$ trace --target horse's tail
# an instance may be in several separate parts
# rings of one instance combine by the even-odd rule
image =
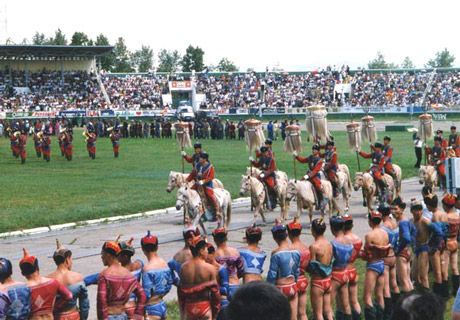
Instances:
[[[231,221],[232,205],[231,197],[229,193],[228,194],[228,202],[227,206],[226,219],[225,223],[227,227],[228,227]]]

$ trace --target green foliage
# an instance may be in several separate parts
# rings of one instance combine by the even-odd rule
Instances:
[[[12,158],[8,139],[0,138],[0,170],[2,174],[2,185],[7,186],[0,194],[2,221],[0,225],[0,232],[119,215],[143,212],[172,206],[175,202],[176,192],[169,194],[164,191],[170,170],[181,171],[181,159],[179,150],[174,139],[123,139],[120,143],[120,158],[114,159],[111,142],[108,138],[98,138],[97,143],[97,155],[95,160],[89,159],[85,143],[80,130],[75,130],[74,139],[74,156],[71,162],[66,161],[60,154],[56,137],[52,138],[52,151],[50,164],[36,158],[32,141],[27,144],[27,161],[25,165],[21,165],[19,160]],[[210,155],[210,159],[216,169],[216,175],[230,192],[233,198],[239,197],[240,179],[249,164],[247,159],[249,154],[246,150],[244,141],[212,140],[201,141]],[[403,179],[417,175],[417,170],[413,168],[415,161],[413,148],[408,148],[412,143],[412,135],[405,132],[391,132],[392,144],[394,148],[394,162],[402,167]],[[357,171],[356,154],[348,152],[346,132],[332,132],[335,139],[339,155],[339,162],[347,164],[352,174]],[[277,168],[284,171],[293,179],[294,173],[291,156],[283,151],[283,141],[279,139],[273,143]],[[304,151],[302,156],[310,152],[312,144],[303,132]],[[306,166],[298,164],[297,169],[298,179],[306,173]],[[362,170],[368,167],[370,160],[360,158]],[[191,171],[191,166],[186,163],[185,172]],[[193,150],[186,150],[189,154]]]
[[[442,51],[436,53],[436,57],[434,59],[430,59],[426,65],[426,67],[437,68],[448,68],[452,67],[455,60],[455,56],[453,55],[446,48]]]
[[[87,35],[83,32],[75,32],[72,36],[70,45],[77,46],[88,46],[90,41],[90,40]]]
[[[113,51],[109,53],[104,55],[100,58],[101,64],[101,68],[104,70],[109,71],[113,71],[115,60],[114,52]],[[109,46],[110,44],[108,38],[102,33],[97,36],[95,43],[96,46]]]
[[[402,64],[402,69],[414,69],[415,67],[415,65],[408,56],[406,56]]]
[[[131,58],[131,54],[127,47],[125,43],[125,40],[121,37],[119,37],[116,43],[113,51],[114,55],[114,64],[113,71],[115,72],[126,73],[135,71],[132,64]]]
[[[197,72],[200,72],[205,68],[203,60],[204,58],[204,51],[200,48],[197,46],[198,47],[194,47],[190,44],[188,48],[187,46],[186,52],[181,62],[183,72],[190,72],[193,70]]]
[[[132,62],[134,66],[138,72],[147,72],[152,69],[153,65],[153,56],[154,58],[153,50],[149,47],[151,46],[144,46],[143,44],[141,49],[134,52],[131,58]]]
[[[55,32],[55,35],[53,40],[53,44],[56,45],[66,45],[68,44],[67,40],[65,36],[59,27]]]
[[[158,59],[159,63],[157,69],[158,72],[177,72],[179,68],[181,57],[177,50],[171,52],[165,49],[161,49],[158,54]]]
[[[235,72],[239,70],[239,68],[233,63],[235,62],[230,61],[228,58],[224,57],[219,62],[216,68],[218,70],[216,71],[225,72]]]
[[[377,54],[376,58],[368,63],[368,69],[395,69],[399,67],[393,63],[387,63],[383,54],[379,51]]]

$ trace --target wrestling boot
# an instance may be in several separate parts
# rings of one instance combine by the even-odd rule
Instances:
[[[442,295],[443,299],[448,300],[449,298],[449,284],[448,280],[443,280],[442,283]]]
[[[47,156],[47,157],[46,161],[49,162],[50,162],[50,156]]]
[[[361,313],[359,313],[354,309],[352,309],[352,320],[362,320]]]
[[[120,157],[119,156],[119,153],[117,151],[114,156],[116,158]]]
[[[442,283],[439,283],[433,282],[433,293],[439,295],[441,298],[442,296]]]
[[[336,314],[335,319],[338,320],[344,320],[344,316],[345,314],[340,310],[336,310]]]
[[[457,293],[459,287],[460,281],[460,275],[452,275],[452,289],[453,289],[452,294],[454,297],[458,294]]]
[[[352,315],[350,314],[344,314],[343,316],[343,320],[352,320]]]
[[[65,152],[63,151],[61,151],[61,156],[65,156]]]
[[[376,301],[374,301],[374,306],[376,313],[376,320],[383,320],[384,312],[384,311],[381,305]]]
[[[25,158],[21,158],[21,164],[25,164],[26,160]]]
[[[393,306],[393,310],[394,309],[398,302],[400,298],[401,294],[399,293],[397,293],[391,292],[391,298]]]
[[[90,152],[88,152],[89,156],[89,158],[92,158],[92,153]]]
[[[40,152],[36,152],[37,156],[37,158],[40,158],[41,157],[41,153]]]
[[[94,152],[92,155],[92,159],[93,161],[96,157]]]
[[[392,319],[393,311],[393,306],[392,299],[389,297],[384,297],[384,304],[385,304],[383,312],[383,320],[390,320]]]
[[[376,309],[373,307],[365,307],[364,312],[365,320],[376,320],[377,318]]]

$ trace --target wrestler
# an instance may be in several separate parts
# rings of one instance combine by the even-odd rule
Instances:
[[[12,265],[9,260],[4,258],[0,258],[0,283],[7,289],[10,300],[10,304],[7,313],[7,320],[25,320],[29,318],[31,307],[30,302],[31,296],[31,292],[29,287],[25,283],[21,282],[17,282],[12,279]]]
[[[139,283],[141,279],[142,274],[142,270],[145,264],[139,259],[133,262],[131,258],[135,255],[135,250],[131,242],[135,239],[131,237],[129,241],[122,241],[118,243],[121,249],[119,256],[118,254],[118,259],[121,265],[133,274],[136,278]],[[125,306],[125,312],[130,319],[134,313],[136,306],[136,297],[135,293],[131,293],[130,297],[128,301]]]
[[[417,230],[417,233],[414,252],[416,256],[416,258],[413,264],[413,273],[417,290],[423,293],[429,293],[428,269],[429,265],[429,257],[430,247],[429,245],[430,237],[435,238],[442,239],[442,235],[439,237],[439,231],[438,224],[432,224],[430,220],[422,216],[423,207],[421,202],[414,199],[411,203],[411,212],[413,216],[413,223]],[[439,240],[436,246],[439,246],[440,240]]]
[[[221,297],[221,306],[222,308],[228,305],[228,297],[227,299],[229,288],[229,275],[228,271],[226,267],[218,263],[215,258],[215,247],[209,242],[207,242],[208,254],[206,258],[206,262],[207,262],[215,267],[218,276],[217,281],[218,279],[219,290]]]
[[[218,285],[216,279],[216,272],[215,267],[206,262],[207,252],[207,245],[205,240],[199,236],[193,236],[190,240],[190,248],[193,258],[183,263],[180,272],[180,280],[178,289],[179,305],[185,320],[196,320],[194,319],[205,320],[216,319],[220,309],[220,295]]]
[[[239,248],[238,250],[240,254],[243,264],[243,283],[246,283],[252,281],[262,280],[262,269],[264,262],[266,258],[266,254],[259,246],[259,242],[262,237],[262,230],[254,223],[252,226],[247,228],[243,240],[247,243],[247,247]]]
[[[453,291],[451,293],[455,296],[458,290],[459,284],[458,255],[458,244],[457,240],[459,232],[460,218],[459,214],[454,208],[456,201],[456,195],[451,194],[447,194],[442,201],[443,209],[446,213],[448,221],[449,226],[448,231],[448,236],[446,241],[445,262],[443,265],[444,270],[443,275],[443,284],[445,280],[446,282],[445,286],[448,288],[448,279],[447,277],[449,264],[451,268],[452,286]]]
[[[6,319],[7,317],[9,307],[11,303],[8,293],[8,291],[6,287],[1,284],[0,285],[0,319]]]
[[[125,310],[125,305],[128,301],[131,293],[136,293],[136,307],[131,319],[142,319],[144,315],[144,306],[146,299],[144,291],[134,275],[120,264],[117,258],[121,251],[118,241],[119,237],[116,241],[106,241],[102,247],[101,254],[101,259],[103,263],[107,268],[100,272],[98,278],[97,303],[97,312],[99,320],[128,320]]]
[[[171,289],[173,283],[172,272],[169,268],[166,262],[157,254],[158,248],[158,238],[154,236],[148,231],[146,236],[141,239],[141,244],[142,250],[148,261],[142,271],[142,286],[147,298],[145,309],[145,320],[159,320],[166,319],[167,315],[167,306],[163,298]]]
[[[235,248],[227,246],[227,231],[225,227],[221,227],[219,222],[217,227],[213,232],[213,236],[216,247],[215,259],[219,264],[223,265],[227,268],[229,275],[229,285],[228,300],[231,301],[231,298],[234,293],[240,286],[239,279],[243,276],[244,272],[243,267],[243,263],[239,251]]]
[[[383,297],[384,279],[385,266],[383,258],[388,256],[388,251],[390,247],[388,236],[386,232],[379,227],[382,220],[382,216],[380,212],[371,211],[368,215],[368,223],[372,230],[365,236],[365,242],[363,250],[360,253],[360,258],[367,261],[364,285],[363,301],[365,305],[365,320],[376,319],[381,319],[383,315],[383,311],[385,306]],[[375,295],[375,306],[372,299],[372,298],[373,292]]]
[[[307,320],[308,318],[306,313],[307,305],[307,295],[308,281],[305,275],[307,267],[310,261],[310,252],[308,246],[300,240],[300,236],[302,229],[301,223],[297,222],[297,217],[295,217],[293,221],[287,225],[288,235],[293,247],[300,253],[299,277],[297,281],[298,297],[298,307],[297,316],[299,320]]]
[[[384,286],[384,293],[383,293],[385,305],[383,319],[391,319],[394,307],[399,298],[400,294],[399,288],[397,283],[396,270],[396,257],[394,251],[397,245],[398,241],[399,229],[397,223],[390,217],[391,207],[385,203],[378,206],[378,211],[382,216],[382,223],[381,228],[387,233],[390,245],[388,252],[388,256],[384,257],[385,268],[384,279],[385,279]]]
[[[325,239],[324,234],[326,227],[325,222],[321,219],[316,219],[312,221],[311,232],[315,240],[310,246],[311,259],[306,271],[310,274],[311,279],[310,296],[310,300],[313,311],[314,319],[319,320],[325,319],[323,315],[324,314],[327,320],[333,320],[333,314],[330,295],[332,284],[331,278],[333,258],[333,249],[331,243]]]
[[[331,275],[332,280],[331,303],[336,301],[336,319],[351,320],[352,318],[348,292],[348,284],[349,280],[348,276],[348,272],[346,268],[349,262],[351,256],[354,250],[354,246],[350,240],[344,236],[344,219],[341,217],[332,217],[330,220],[331,233],[336,237],[331,242],[333,249],[333,269]]]
[[[398,240],[398,245],[395,251],[396,257],[396,262],[397,274],[401,288],[401,293],[410,293],[413,289],[413,285],[411,279],[411,254],[409,250],[410,246],[415,242],[415,238],[417,234],[417,230],[411,221],[403,214],[407,204],[403,202],[401,198],[398,197],[391,202],[391,213],[398,224],[399,231]]]
[[[58,239],[56,239],[57,248],[53,255],[53,259],[58,269],[53,273],[47,276],[49,278],[55,279],[63,285],[72,293],[73,297],[66,305],[61,308],[54,311],[54,320],[76,320],[80,319],[85,320],[88,318],[89,308],[90,306],[87,289],[83,281],[83,276],[76,272],[71,271],[73,263],[72,258],[72,253],[69,249],[62,247]],[[77,299],[78,301],[78,308],[77,305]]]
[[[429,194],[424,197],[424,202],[427,209],[431,214],[432,217],[431,224],[438,224],[442,232],[438,240],[432,236],[429,243],[430,247],[429,257],[433,272],[433,276],[434,280],[433,285],[433,292],[447,299],[448,297],[448,285],[447,281],[443,286],[442,265],[444,262],[443,252],[445,251],[445,243],[444,238],[447,234],[448,226],[447,214],[438,208],[438,197],[434,194]]]
[[[19,263],[22,275],[27,279],[27,284],[31,291],[31,311],[29,319],[34,320],[53,320],[53,308],[59,310],[72,300],[72,294],[68,289],[55,279],[41,277],[38,264],[38,260],[36,257],[28,255],[27,251],[23,249],[24,253],[24,257]],[[59,299],[55,298],[59,295]]]
[[[267,281],[277,287],[279,291],[283,293],[288,298],[291,308],[291,319],[296,320],[297,318],[298,307],[297,290],[297,282],[299,274],[299,269],[301,257],[299,251],[287,241],[287,231],[285,226],[280,224],[276,218],[275,223],[272,229],[272,234],[273,238],[279,247],[272,251],[269,270],[267,276]]]
[[[344,235],[353,245],[353,251],[351,256],[347,265],[347,269],[349,282],[348,284],[349,298],[352,315],[353,320],[361,320],[361,308],[360,304],[358,300],[358,283],[359,277],[355,268],[354,263],[358,257],[363,243],[361,238],[353,233],[353,219],[351,215],[346,214],[343,216],[344,222]]]

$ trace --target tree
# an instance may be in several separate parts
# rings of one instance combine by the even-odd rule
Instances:
[[[427,67],[438,68],[449,68],[453,66],[453,62],[455,61],[455,56],[450,54],[450,52],[445,47],[444,51],[436,53],[436,58],[432,59],[431,58],[425,66]]]
[[[127,47],[125,43],[125,40],[121,37],[119,37],[115,45],[114,50],[113,49],[115,59],[114,64],[114,71],[117,72],[132,72],[134,71],[130,57],[131,57],[131,54]]]
[[[394,69],[399,67],[393,63],[387,63],[385,59],[383,54],[379,51],[376,58],[368,63],[368,68],[371,69]]]
[[[115,56],[113,51],[111,52],[106,54],[101,57],[101,68],[107,71],[113,71],[113,69],[115,61]],[[95,43],[96,46],[110,46],[110,44],[108,38],[102,33],[97,36]]]
[[[186,52],[181,62],[183,72],[190,72],[194,69],[197,73],[198,72],[202,71],[204,68],[203,57],[204,59],[204,52],[201,48],[197,47],[192,47],[194,46],[190,45],[189,46],[186,50]]]
[[[150,47],[151,46],[146,46],[142,45],[141,49],[134,52],[131,59],[133,64],[139,73],[140,72],[147,72],[152,69],[153,65],[154,56],[153,51]]]
[[[181,57],[177,50],[171,52],[165,49],[161,49],[158,54],[158,58],[159,64],[157,70],[157,72],[174,72],[178,71],[178,69],[181,59]]]
[[[88,46],[90,41],[87,35],[83,32],[75,32],[72,36],[70,45],[77,46]]]
[[[227,59],[229,58],[223,57],[219,62],[217,66],[217,70],[221,72],[235,72],[239,70],[237,66],[231,61]]]
[[[406,56],[402,64],[402,68],[405,69],[415,69],[415,65],[410,59],[408,56]]]
[[[65,36],[62,32],[61,29],[58,28],[55,32],[55,36],[53,41],[52,41],[54,45],[67,45],[67,40]]]
[[[32,44],[35,45],[44,45],[46,41],[45,36],[43,33],[39,33],[38,31],[33,35],[32,40]]]

